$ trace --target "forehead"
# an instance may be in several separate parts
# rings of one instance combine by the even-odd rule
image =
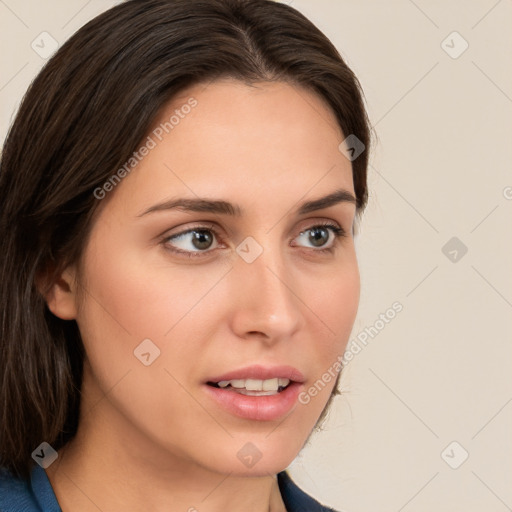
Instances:
[[[264,143],[276,150],[280,147],[284,149],[291,143],[304,143],[304,150],[313,148],[321,140],[324,144],[343,140],[343,134],[332,111],[323,98],[313,92],[293,84],[282,82],[262,82],[246,84],[233,79],[225,79],[205,84],[197,84],[183,92],[162,108],[151,131],[167,128],[173,134],[176,145],[192,135],[191,131],[204,142],[197,149],[208,144],[217,146],[225,151],[228,156],[239,148],[251,152],[251,147]],[[192,99],[196,103],[193,108],[186,108]],[[228,139],[239,143],[227,146]],[[171,119],[173,126],[169,126]]]
[[[206,84],[198,84],[182,92],[161,109],[144,142],[151,148],[117,190],[121,195],[128,194],[138,206],[169,195],[229,197],[236,193],[239,202],[252,202],[266,198],[299,200],[310,192],[314,197],[341,187],[353,192],[351,162],[337,149],[344,137],[333,113],[321,97],[311,92],[292,84],[280,82],[248,84],[228,79]]]

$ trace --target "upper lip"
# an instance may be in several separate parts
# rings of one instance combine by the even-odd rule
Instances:
[[[304,377],[300,371],[294,367],[285,365],[277,366],[253,365],[235,370],[219,375],[207,379],[207,382],[217,383],[221,381],[225,381],[239,379],[253,379],[264,380],[276,378],[284,378],[301,383],[305,381]]]

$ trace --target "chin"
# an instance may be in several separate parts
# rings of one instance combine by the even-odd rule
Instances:
[[[256,434],[240,433],[220,444],[210,447],[208,455],[203,452],[204,465],[210,469],[223,474],[230,474],[234,476],[241,476],[262,477],[279,473],[287,468],[297,456],[308,438],[309,431],[303,431],[297,432],[297,425],[281,430],[278,428],[273,431],[268,429],[263,433]]]

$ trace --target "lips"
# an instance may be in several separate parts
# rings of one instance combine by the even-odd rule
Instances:
[[[268,421],[278,419],[288,413],[293,407],[297,401],[298,395],[303,386],[304,377],[297,369],[289,366],[266,367],[261,365],[255,365],[226,373],[208,379],[204,387],[207,394],[222,408],[233,415],[247,419],[263,421]]]

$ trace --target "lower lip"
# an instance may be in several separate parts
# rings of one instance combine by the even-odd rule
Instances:
[[[246,419],[264,421],[269,421],[276,420],[288,414],[296,403],[301,389],[303,387],[301,383],[293,382],[284,390],[274,395],[262,396],[247,396],[236,392],[214,387],[209,385],[205,385],[206,390],[215,401],[223,408],[234,415]]]

